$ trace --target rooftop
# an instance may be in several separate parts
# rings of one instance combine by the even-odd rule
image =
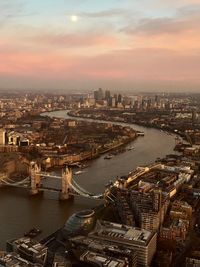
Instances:
[[[110,267],[126,267],[127,265],[125,260],[118,259],[97,253],[89,251],[87,251],[82,255],[80,259],[84,261],[96,263],[100,264],[102,265],[98,265],[103,267],[105,266]]]
[[[94,211],[95,210],[84,210],[82,211],[81,211],[77,213],[76,212],[76,216],[82,218],[89,218],[95,214]]]
[[[22,238],[14,240],[15,241],[8,242],[18,247],[19,248],[27,250],[31,252],[32,253],[37,254],[41,254],[44,250],[46,251],[47,249],[48,248],[38,242],[32,239],[26,237],[22,237]]]
[[[22,267],[29,267],[27,266],[34,267],[42,267],[42,265],[38,264],[33,264],[26,260],[21,258],[18,254],[14,253],[0,252],[0,262],[0,266],[5,266]],[[1,265],[2,262],[3,265]]]
[[[95,251],[101,251],[101,252],[105,251],[109,251],[122,253],[128,255],[132,254],[133,256],[133,250],[129,249],[121,244],[119,245],[121,246],[115,245],[110,241],[104,241],[97,239],[79,235],[81,236],[76,236],[70,239],[71,242],[76,244],[78,247],[79,243],[82,247],[83,245],[89,249],[95,249]]]
[[[129,244],[133,243],[137,243],[141,245],[147,245],[150,240],[154,234],[151,232],[147,230],[134,227],[126,226],[127,225],[118,224],[106,221],[98,221],[94,230],[90,235],[96,235],[100,237],[112,238],[114,240],[118,239],[122,242],[128,242]]]

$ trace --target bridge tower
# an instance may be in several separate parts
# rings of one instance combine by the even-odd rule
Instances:
[[[31,195],[35,195],[39,193],[39,188],[41,184],[41,175],[40,177],[41,167],[35,162],[31,162],[30,165],[30,170],[31,184],[31,188],[30,193]]]
[[[70,186],[72,179],[72,170],[67,167],[66,168],[62,173],[62,178],[61,176],[62,182],[62,187],[59,197],[60,200],[67,200],[72,197],[70,194]]]

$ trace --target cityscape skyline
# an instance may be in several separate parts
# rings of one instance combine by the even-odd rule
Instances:
[[[198,15],[200,8],[200,0],[170,1],[134,1],[126,0],[122,2],[117,0],[99,2],[90,0],[80,1],[54,1],[50,0],[43,2],[29,0],[25,2],[20,0],[10,1],[1,0],[0,6],[2,15],[0,21],[1,32],[0,47],[0,54],[1,58],[0,69],[1,88],[37,88],[90,90],[100,87],[119,90],[168,91],[198,91],[200,80],[198,73],[200,65],[199,28],[200,21]]]
[[[127,94],[100,88],[90,93],[70,93],[22,91],[18,90],[14,91],[8,90],[0,93],[0,160],[1,214],[0,265],[14,267],[56,267],[60,266],[67,267],[111,266],[126,267],[153,267],[200,266],[200,214],[200,94],[172,93],[151,93]],[[78,20],[76,16],[71,20]]]

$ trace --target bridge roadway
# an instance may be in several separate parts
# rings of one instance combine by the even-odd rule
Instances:
[[[53,175],[49,173],[45,172],[37,172],[39,173],[36,172],[37,175],[38,173],[41,177],[52,178],[56,179],[60,179],[63,177],[59,176]]]
[[[38,187],[39,192],[40,191],[44,191],[55,192],[61,192],[61,189],[58,189],[46,186],[44,187],[45,186],[42,186]]]
[[[77,184],[76,181],[72,180],[73,181],[68,181],[69,195],[83,196],[83,197],[95,199],[101,199],[103,198],[103,194],[99,195],[94,195],[84,189]],[[28,177],[23,180],[18,182],[14,182],[13,180],[9,179],[7,175],[6,174],[2,174],[1,176],[0,174],[0,184],[1,184],[13,187],[31,189],[31,179],[32,178]],[[127,180],[127,185],[130,185],[135,180],[146,173],[152,170],[152,169],[161,168],[161,164],[153,164],[147,167],[138,167],[137,169],[138,171],[132,175],[129,176]],[[37,189],[39,191],[61,192],[62,192],[62,189],[53,188],[48,186],[38,186]],[[58,180],[62,181],[62,177],[54,175],[49,174],[51,173],[41,172],[37,172],[36,174],[41,176],[42,177],[47,177],[55,179],[60,179]],[[118,186],[119,181],[116,181],[113,185]]]
[[[74,181],[72,181],[72,183],[68,181],[69,191],[69,195],[78,196],[82,196],[87,198],[96,199],[102,199],[103,195],[94,195],[81,187]],[[31,190],[31,179],[32,178],[28,177],[21,181],[17,182],[14,181],[8,178],[8,176],[4,175],[5,176],[1,176],[0,185],[10,186],[11,187],[27,189]],[[41,191],[58,192],[58,193],[62,192],[62,189],[55,188],[41,185],[37,187],[37,189],[40,193]],[[62,177],[49,174],[50,173],[36,173],[41,175],[41,177],[47,177],[51,178],[58,179],[61,181],[62,181]]]

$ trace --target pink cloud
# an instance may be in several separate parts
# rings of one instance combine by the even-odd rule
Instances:
[[[0,73],[8,74],[12,75],[29,76],[29,75],[41,77],[44,76],[48,77],[49,73],[54,73],[54,75],[59,74],[60,71],[67,71],[70,67],[71,66],[70,62],[72,62],[70,56],[66,56],[64,60],[62,55],[60,55],[55,53],[53,54],[34,53],[28,52],[12,52],[8,51],[8,52],[4,51],[3,53],[0,53],[0,59],[1,57],[0,66]]]
[[[197,80],[200,82],[199,74],[200,64],[200,53],[188,54],[179,54],[175,51],[168,50],[162,49],[137,49],[133,50],[120,51],[99,57],[89,59],[86,63],[81,61],[80,67],[85,75],[90,76],[90,73],[95,71],[95,76],[105,78],[109,77],[117,79],[121,78],[131,80],[176,80]],[[98,64],[95,68],[95,65],[98,61]]]
[[[64,84],[73,83],[74,85],[91,80],[96,81],[97,84],[103,81],[112,81],[113,83],[128,82],[131,84],[137,81],[142,81],[147,83],[151,81],[174,81],[196,83],[200,84],[200,78],[199,74],[200,66],[200,19],[196,12],[193,8],[181,8],[173,18],[148,18],[138,21],[138,25],[130,24],[120,32],[112,31],[109,29],[102,32],[88,31],[84,33],[72,33],[60,34],[50,31],[45,33],[40,30],[35,29],[28,34],[28,28],[25,32],[21,31],[19,35],[14,35],[9,38],[5,36],[0,41],[0,77],[6,76],[9,84],[9,79],[28,79],[34,83],[37,80],[42,83],[44,82],[50,85],[59,85],[59,81]]]
[[[57,54],[36,54],[34,55],[25,53],[11,54],[1,54],[0,70],[0,74],[6,74],[24,77],[37,77],[41,80],[56,77],[56,79],[69,80],[74,80],[76,76],[80,79],[90,78],[99,80],[104,79],[127,80],[131,81],[138,80],[179,80],[181,81],[186,80],[190,81],[194,80],[200,82],[199,72],[200,66],[200,52],[186,53],[177,53],[176,51],[163,49],[147,49],[137,49],[117,51],[97,56],[65,56]]]
[[[100,34],[96,33],[96,34],[92,33],[78,34],[60,34],[50,33],[48,34],[44,34],[33,37],[33,41],[39,42],[40,44],[47,45],[51,45],[59,47],[81,47],[102,46],[112,46],[116,44],[118,39],[114,36],[107,34]]]

